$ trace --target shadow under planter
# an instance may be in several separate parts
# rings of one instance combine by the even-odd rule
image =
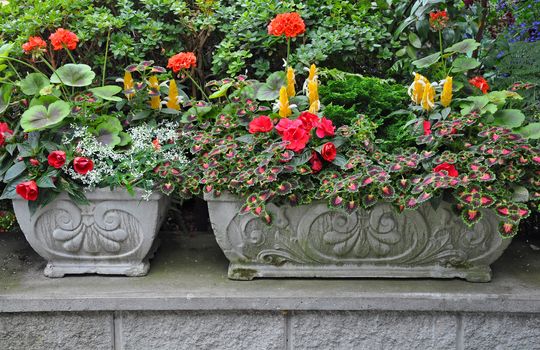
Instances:
[[[123,189],[110,190],[106,187],[85,193],[90,204],[81,206],[74,203],[67,194],[61,194],[53,202],[39,209],[31,216],[27,201],[19,198],[13,200],[13,207],[21,229],[32,248],[48,262],[44,272],[46,277],[62,277],[66,274],[84,274],[89,273],[140,276],[146,275],[149,269],[148,260],[157,248],[158,244],[156,237],[167,212],[169,201],[168,197],[160,193],[153,193],[148,200],[142,198],[143,190],[136,190],[134,197]]]
[[[294,206],[268,204],[267,209],[272,216],[273,222],[270,227],[252,214],[239,214],[244,201],[226,192],[218,197],[204,195],[208,203],[210,219],[217,242],[230,262],[228,275],[231,280],[250,280],[257,277],[392,278],[462,278],[472,282],[489,282],[491,278],[491,264],[498,259],[511,240],[501,238],[496,230],[500,220],[492,210],[484,210],[482,220],[470,229],[454,212],[450,203],[442,201],[436,209],[429,201],[415,210],[399,213],[388,203],[379,203],[368,210],[358,209],[350,214],[328,208],[326,203],[319,202],[308,205]]]

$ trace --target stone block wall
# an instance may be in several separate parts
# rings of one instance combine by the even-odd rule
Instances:
[[[367,311],[243,311],[139,311],[83,312],[0,313],[0,350],[44,350],[67,349],[71,350],[104,349],[124,350],[227,349],[235,350],[292,349],[470,349],[540,349],[540,314],[412,312]]]

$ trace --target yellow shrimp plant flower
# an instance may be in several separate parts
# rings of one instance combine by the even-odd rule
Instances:
[[[440,100],[442,106],[447,108],[450,104],[452,100],[452,91],[453,79],[451,76],[447,76],[444,82]]]
[[[289,104],[287,89],[285,86],[282,86],[280,90],[279,102],[278,103],[279,109],[279,113],[280,117],[285,118],[291,115],[292,111]]]
[[[288,67],[287,70],[287,93],[288,97],[293,97],[296,95],[295,86],[296,82],[295,81],[295,75],[294,70],[292,67]]]
[[[167,107],[171,109],[179,110],[180,106],[178,100],[178,90],[177,85],[174,79],[171,79],[169,85],[169,94],[168,96]]]
[[[151,76],[149,79],[149,86],[151,90],[150,105],[152,109],[160,109],[161,107],[161,99],[159,93],[159,84],[158,80],[156,76]]]

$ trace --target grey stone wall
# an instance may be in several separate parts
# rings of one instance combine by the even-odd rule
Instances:
[[[133,311],[111,312],[0,313],[0,350],[107,349],[121,350],[229,349],[233,350],[258,349],[391,349],[540,349],[540,314],[466,313],[363,311]]]

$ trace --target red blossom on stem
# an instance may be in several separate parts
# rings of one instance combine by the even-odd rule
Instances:
[[[49,154],[48,157],[48,164],[52,167],[56,168],[57,169],[61,168],[65,163],[66,161],[66,153],[63,151],[57,150],[59,151],[54,151]]]
[[[486,79],[480,76],[476,76],[476,77],[470,79],[469,82],[472,85],[476,87],[481,90],[483,94],[486,94],[490,88],[488,83],[487,83]]]
[[[266,115],[262,115],[258,117],[253,119],[249,124],[249,133],[253,134],[256,133],[263,133],[270,132],[273,128],[274,126],[271,119],[267,116]]]
[[[197,62],[196,55],[192,52],[181,52],[169,58],[167,68],[170,68],[176,73],[183,69],[189,69],[192,67],[196,66]]]
[[[72,50],[76,49],[79,39],[76,34],[68,30],[60,28],[53,33],[49,36],[54,51],[62,50],[65,46],[68,50]]]
[[[29,37],[28,41],[22,45],[22,48],[25,54],[35,54],[39,53],[44,52],[47,46],[46,42],[40,37],[36,36],[32,36],[30,37]]]
[[[326,142],[323,146],[321,150],[321,156],[327,161],[332,161],[336,158],[337,152],[335,145],[331,142]]]
[[[86,174],[92,170],[94,166],[94,164],[92,160],[85,157],[75,157],[73,164],[74,170],[78,173],[82,175]]]
[[[30,201],[34,201],[37,199],[38,195],[38,187],[35,181],[33,180],[32,180],[20,183],[16,186],[16,193],[24,199]]]
[[[303,20],[300,15],[296,12],[289,13],[285,13],[279,14],[272,20],[268,26],[268,34],[275,36],[280,36],[284,35],[288,38],[295,37],[304,33],[306,28]]]
[[[458,177],[459,174],[457,170],[454,165],[444,162],[435,167],[433,170],[436,173],[442,172],[446,172],[447,175],[451,177]]]

